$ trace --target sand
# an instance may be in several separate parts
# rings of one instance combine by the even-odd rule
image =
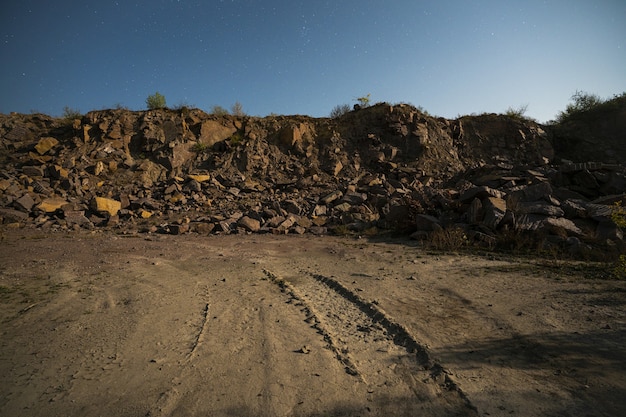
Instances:
[[[6,231],[0,244],[0,416],[532,416],[626,416],[626,282],[605,279],[589,265],[495,255],[426,252],[414,242],[402,239],[372,240],[338,237],[252,235],[222,236],[117,235],[110,233],[42,233],[34,231]]]

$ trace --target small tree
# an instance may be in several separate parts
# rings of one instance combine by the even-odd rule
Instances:
[[[156,93],[147,97],[146,102],[147,108],[151,110],[165,108],[166,106],[166,100],[164,96],[157,91]]]
[[[365,108],[369,106],[370,102],[370,98],[371,94],[369,93],[365,96],[364,96],[356,98],[356,100],[361,108]]]
[[[218,105],[215,105],[212,107],[211,114],[219,116],[224,116],[229,114],[228,110],[223,107]]]
[[[231,110],[231,114],[235,116],[245,116],[245,112],[244,112],[242,104],[238,101],[237,101],[232,105]]]
[[[347,104],[336,105],[331,111],[330,114],[330,118],[337,118],[342,116],[347,113],[351,110],[349,105]]]
[[[572,103],[567,105],[565,111],[559,113],[557,117],[557,121],[562,122],[576,114],[591,110],[604,103],[604,102],[599,96],[581,91],[576,91],[571,98]]]

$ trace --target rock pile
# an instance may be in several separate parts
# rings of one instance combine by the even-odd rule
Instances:
[[[486,115],[450,120],[430,117],[411,106],[381,104],[349,113],[337,119],[316,119],[304,116],[242,117],[209,115],[197,109],[141,111],[112,110],[91,112],[77,120],[61,120],[42,115],[0,115],[0,217],[4,225],[19,227],[26,225],[47,229],[112,228],[128,232],[197,233],[373,233],[382,229],[401,230],[421,239],[436,230],[460,226],[470,238],[490,245],[497,242],[497,234],[505,230],[540,232],[572,247],[581,247],[590,242],[622,242],[623,236],[610,220],[611,206],[624,199],[626,180],[623,166],[560,161],[554,151],[547,128],[532,122],[499,115]]]

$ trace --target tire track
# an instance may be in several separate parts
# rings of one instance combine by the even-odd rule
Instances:
[[[291,297],[293,303],[307,315],[306,321],[318,330],[335,356],[345,368],[346,372],[356,377],[368,387],[368,391],[372,396],[416,398],[416,405],[436,401],[463,408],[471,415],[477,410],[442,366],[431,358],[426,348],[417,341],[404,326],[396,322],[376,305],[363,299],[333,278],[302,271],[292,282],[280,277],[268,270],[263,270],[267,277]]]

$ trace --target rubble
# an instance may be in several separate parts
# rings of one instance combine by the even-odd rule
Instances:
[[[391,106],[385,103],[351,112],[337,119],[313,118],[302,116],[241,117],[209,115],[195,108],[182,112],[164,109],[136,112],[121,110],[94,111],[72,122],[43,115],[0,115],[0,216],[2,223],[47,229],[103,228],[143,232],[220,234],[239,233],[331,233],[397,230],[421,239],[438,230],[459,226],[479,242],[492,242],[505,229],[549,235],[551,240],[583,245],[598,242],[623,243],[621,230],[611,225],[612,205],[625,202],[626,170],[614,160],[621,150],[610,151],[611,161],[562,161],[552,145],[550,127],[501,115],[468,116],[453,120],[431,117],[408,105]]]

